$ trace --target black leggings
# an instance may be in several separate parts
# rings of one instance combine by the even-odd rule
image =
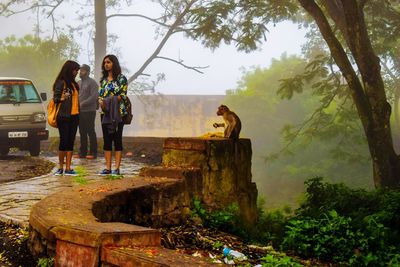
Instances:
[[[104,124],[100,124],[102,125],[102,130],[104,143],[103,148],[104,151],[112,151],[112,142],[114,142],[114,147],[115,151],[123,151],[122,138],[124,123],[122,122],[118,124],[118,126],[117,130],[115,133],[109,134],[107,128]],[[101,115],[101,122],[102,120],[104,115]]]
[[[73,148],[79,122],[79,115],[72,115],[70,119],[68,120],[57,118],[57,123],[59,132],[60,140],[59,147],[59,151],[73,151]]]

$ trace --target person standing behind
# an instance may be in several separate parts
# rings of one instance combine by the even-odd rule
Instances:
[[[78,157],[83,158],[93,159],[97,158],[97,138],[95,130],[95,123],[96,111],[98,107],[98,86],[97,82],[93,79],[89,77],[90,72],[90,68],[87,64],[82,64],[81,66],[79,75],[81,79],[78,83],[80,89],[79,93],[80,113],[79,127],[80,139],[80,151]],[[89,155],[88,152],[88,136],[90,144]]]
[[[120,175],[120,166],[123,148],[122,141],[123,128],[124,124],[121,119],[127,112],[124,103],[127,92],[127,80],[125,76],[121,74],[121,68],[118,60],[115,55],[106,55],[102,62],[102,74],[100,82],[99,97],[99,103],[102,110],[101,114],[103,138],[104,142],[104,154],[106,162],[106,168],[100,172],[101,175],[107,175],[111,174],[116,175]],[[104,118],[109,118],[115,116],[114,111],[111,107],[115,106],[114,104],[117,100],[117,115],[120,116],[118,123],[106,123]],[[112,144],[114,141],[115,157],[115,169],[111,172],[112,160]]]
[[[55,174],[56,175],[76,175],[76,172],[71,167],[71,163],[74,143],[79,122],[79,87],[75,80],[75,79],[80,67],[78,63],[74,61],[68,60],[64,64],[53,85],[53,98],[55,103],[60,105],[57,117],[57,124],[59,132],[59,138],[60,138],[58,155],[59,161],[59,168]],[[65,173],[64,170],[64,157],[65,159]]]

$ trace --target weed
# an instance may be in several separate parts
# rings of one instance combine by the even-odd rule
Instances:
[[[39,258],[38,261],[37,266],[40,267],[50,267],[54,266],[54,258],[50,257],[52,258]]]
[[[123,178],[123,175],[118,175],[110,174],[112,175],[107,175],[106,178],[108,180],[118,180]]]
[[[86,185],[88,182],[87,178],[86,180],[87,171],[84,167],[80,166],[75,167],[76,174],[78,175],[74,177],[73,181],[78,184],[81,185]]]

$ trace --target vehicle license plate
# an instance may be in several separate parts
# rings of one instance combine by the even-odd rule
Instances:
[[[28,137],[28,133],[27,131],[24,131],[20,132],[8,132],[8,137],[11,138],[24,138]]]

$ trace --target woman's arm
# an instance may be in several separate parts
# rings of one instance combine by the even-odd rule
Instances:
[[[126,98],[128,86],[127,78],[123,75],[121,73],[118,78],[119,89],[118,94],[118,100],[125,100]]]
[[[63,101],[62,96],[64,88],[64,81],[58,80],[55,84],[53,95],[53,98],[55,103],[59,103]]]

